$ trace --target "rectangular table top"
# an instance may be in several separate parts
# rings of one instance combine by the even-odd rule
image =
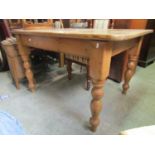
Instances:
[[[44,36],[50,36],[62,38],[77,38],[81,39],[98,40],[114,41],[118,41],[127,40],[139,37],[153,32],[153,30],[134,29],[105,29],[107,30],[101,29],[74,29],[70,28],[58,29],[52,28],[50,29],[38,29],[32,30],[20,29],[16,29],[12,31],[15,34],[35,35]]]

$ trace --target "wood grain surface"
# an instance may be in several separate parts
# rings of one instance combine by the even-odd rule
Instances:
[[[74,29],[70,28],[58,29],[54,29],[50,28],[52,29],[43,29],[33,30],[17,29],[13,30],[12,33],[17,34],[35,35],[44,36],[50,36],[62,38],[62,37],[67,38],[76,38],[85,39],[98,40],[115,41],[127,40],[139,37],[153,32],[153,30],[148,30],[124,29],[109,29],[105,30],[97,29]]]

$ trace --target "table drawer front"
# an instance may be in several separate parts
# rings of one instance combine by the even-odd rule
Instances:
[[[93,48],[95,49],[96,45],[95,47],[96,43],[93,41],[82,41],[78,39],[74,39],[60,38],[44,37],[38,36],[32,36],[24,35],[26,36],[21,36],[22,44],[26,46],[37,48],[38,48],[50,51],[60,52],[68,54],[76,55],[80,56],[89,57],[89,51]]]
[[[38,48],[48,50],[56,50],[57,52],[58,48],[58,39],[51,40],[51,39],[50,37],[46,37],[32,36],[21,36],[22,40],[22,43],[27,46]]]

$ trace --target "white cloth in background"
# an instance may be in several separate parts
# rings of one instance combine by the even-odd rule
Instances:
[[[107,19],[96,19],[94,22],[94,29],[108,29],[109,21],[111,20]]]

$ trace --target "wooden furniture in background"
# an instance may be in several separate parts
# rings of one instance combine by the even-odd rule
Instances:
[[[20,20],[22,21],[22,27],[25,29],[45,29],[53,27],[53,20],[51,19],[24,19]]]
[[[22,28],[22,20],[20,19],[8,19],[7,21],[10,29],[12,30],[13,29]]]
[[[147,19],[131,19],[129,25],[130,23],[129,28],[132,29],[145,29],[148,21]]]
[[[139,66],[145,67],[154,62],[155,60],[155,19],[148,19],[147,21],[146,19],[145,29],[153,29],[154,31],[153,33],[146,36],[144,38],[142,45],[140,54],[139,59]]]
[[[11,30],[12,29],[16,29],[20,28],[29,29],[44,29],[53,27],[53,20],[51,19],[8,19],[7,22],[8,20],[8,24]]]
[[[147,34],[152,33],[152,30],[109,30],[109,29],[105,31],[101,30],[89,29],[77,29],[79,30],[71,29],[52,29],[50,30],[34,30],[36,31],[30,30],[15,30],[12,32],[16,35],[19,51],[23,61],[25,72],[28,82],[29,89],[33,92],[35,91],[35,82],[28,55],[29,47],[39,48],[51,51],[51,50],[68,54],[80,56],[89,58],[90,76],[93,84],[92,93],[91,109],[92,115],[90,121],[92,131],[96,130],[100,122],[100,118],[99,116],[102,109],[103,88],[106,80],[109,74],[110,66],[112,57],[125,51],[128,51],[128,63],[125,76],[125,81],[123,85],[123,93],[125,94],[129,87],[129,82],[135,71],[137,63],[140,50],[140,46],[142,42],[143,36]]]

